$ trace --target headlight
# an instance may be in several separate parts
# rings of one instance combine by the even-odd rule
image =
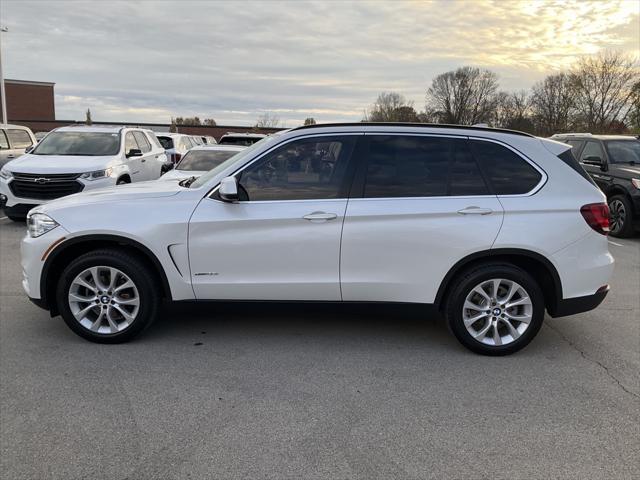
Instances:
[[[42,213],[34,213],[28,217],[27,221],[28,227],[28,231],[29,235],[33,238],[38,237],[44,234],[58,226],[58,223],[51,218],[47,215]]]
[[[106,168],[108,169],[89,172],[88,172],[81,174],[79,178],[87,180],[94,180],[109,177],[111,174],[113,169],[111,168]]]
[[[631,182],[636,189],[640,189],[640,179],[632,178]]]
[[[9,171],[3,168],[1,169],[0,170],[0,178],[2,178],[6,180],[13,178],[13,174]]]

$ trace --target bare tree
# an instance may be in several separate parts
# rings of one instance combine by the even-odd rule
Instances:
[[[537,134],[550,135],[554,133],[567,132],[571,126],[574,107],[574,94],[569,76],[563,73],[548,76],[542,81],[535,84],[532,89],[531,98],[531,111]]]
[[[278,115],[269,112],[265,112],[265,113],[258,117],[255,126],[257,128],[277,128],[280,123],[280,119]]]
[[[426,99],[426,113],[441,123],[471,125],[476,123],[490,121],[495,109],[497,100],[496,94],[498,89],[498,78],[496,74],[487,70],[466,66],[442,74],[433,79],[432,83],[427,92]]]
[[[85,124],[90,126],[91,124],[92,126],[92,119],[90,109],[87,109],[86,114]]]
[[[203,125],[208,126],[215,126],[217,125],[216,121],[212,118],[207,118],[203,120]]]
[[[496,107],[492,124],[497,127],[521,130],[533,132],[534,126],[530,116],[530,98],[527,90],[522,90],[515,92],[499,92],[496,97]]]
[[[174,133],[178,132],[177,131],[177,125],[176,121],[172,116],[169,129],[169,132]]]
[[[631,105],[627,114],[625,121],[631,128],[635,133],[640,133],[640,80],[633,85],[632,90],[632,94],[630,100]]]
[[[367,114],[366,110],[363,122],[418,122],[418,117],[417,113],[413,107],[413,102],[408,102],[403,95],[396,92],[381,92]]]
[[[313,117],[309,117],[304,120],[304,124],[302,125],[314,125],[317,123],[315,119]]]
[[[177,117],[174,122],[178,125],[191,126],[198,126],[202,125],[201,120],[197,116],[195,117]]]
[[[571,85],[573,89],[577,114],[577,119],[584,128],[593,133],[605,133],[609,131],[614,123],[622,121],[627,115],[630,109],[634,83],[640,81],[640,75],[636,62],[630,57],[616,51],[608,51],[592,57],[584,57],[578,60],[570,73]]]

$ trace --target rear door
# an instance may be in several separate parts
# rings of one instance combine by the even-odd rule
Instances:
[[[458,260],[475,251],[490,249],[499,231],[503,216],[501,204],[490,191],[471,153],[466,138],[428,135],[390,134],[367,134],[362,163],[356,177],[344,221],[341,251],[341,288],[344,301],[433,302],[443,277]]]

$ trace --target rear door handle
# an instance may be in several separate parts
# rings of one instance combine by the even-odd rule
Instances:
[[[304,219],[317,223],[335,219],[337,218],[337,214],[318,211],[308,214],[303,216]]]
[[[493,210],[489,208],[482,208],[474,206],[470,206],[458,211],[457,213],[464,215],[471,214],[483,215],[487,215],[493,213]]]

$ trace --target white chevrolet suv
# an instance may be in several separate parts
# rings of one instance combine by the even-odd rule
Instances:
[[[527,345],[541,328],[545,310],[553,317],[578,313],[595,308],[605,298],[614,263],[607,244],[608,214],[605,198],[573,158],[568,145],[512,131],[475,127],[359,123],[306,126],[269,136],[199,177],[177,182],[150,182],[67,197],[33,209],[28,216],[28,233],[22,244],[23,285],[30,299],[55,315],[60,314],[71,330],[91,341],[113,343],[132,339],[156,318],[162,300],[240,300],[337,302],[394,302],[438,305],[457,340],[475,352],[492,355],[509,354]]]
[[[0,171],[0,194],[4,197],[6,215],[13,220],[24,219],[28,210],[41,203],[78,192],[126,183],[158,179],[167,158],[163,148],[151,131],[136,128],[85,126],[60,127],[50,133],[24,155],[7,163]]]

